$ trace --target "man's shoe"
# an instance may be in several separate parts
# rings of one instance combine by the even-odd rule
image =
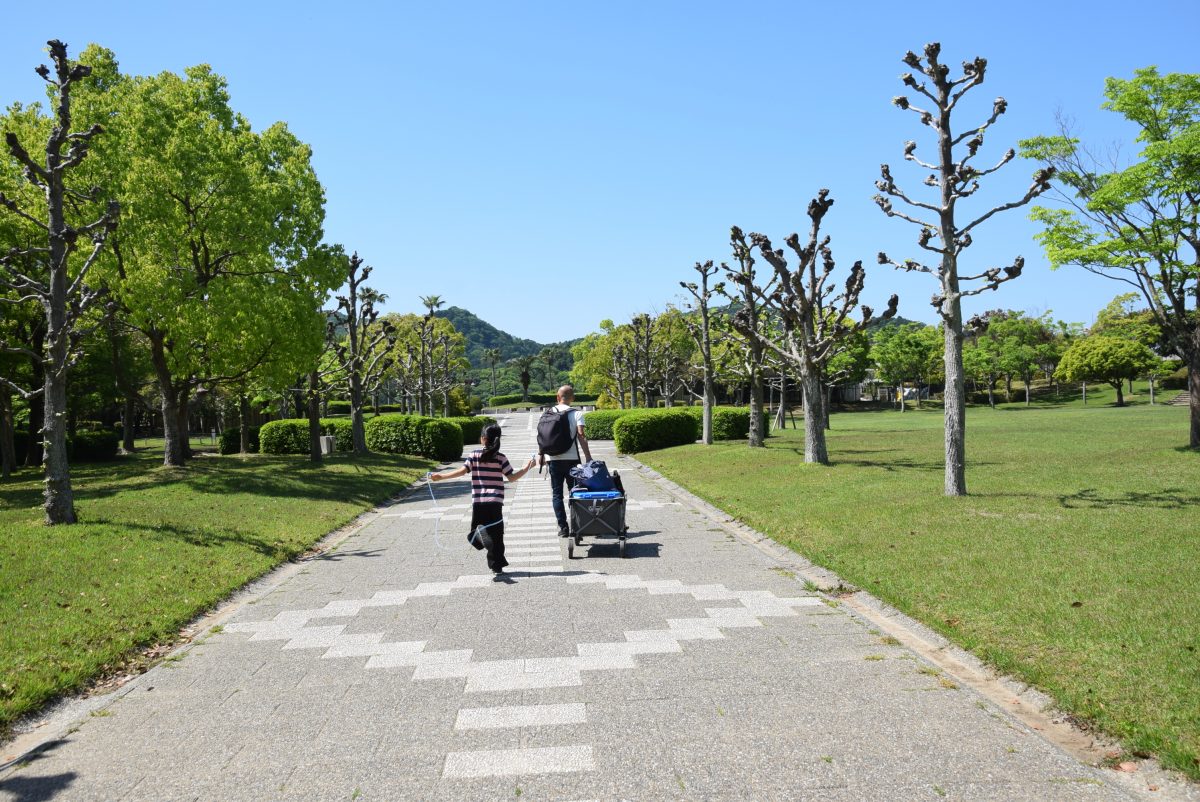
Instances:
[[[559,527],[558,534],[559,537],[564,538],[569,537],[570,533],[567,527]]]

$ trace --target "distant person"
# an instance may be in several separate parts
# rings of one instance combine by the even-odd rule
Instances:
[[[571,469],[580,464],[580,456],[591,462],[590,448],[584,432],[584,413],[573,408],[574,392],[570,385],[564,385],[557,390],[557,404],[544,413],[538,427],[539,457],[548,468],[552,491],[552,503],[557,522],[559,537],[569,536],[568,520],[564,500],[564,487],[572,487],[574,482],[570,474]]]
[[[521,470],[515,470],[500,450],[502,427],[493,423],[484,428],[481,438],[482,449],[476,449],[466,458],[463,465],[450,471],[429,474],[432,482],[471,474],[472,506],[472,518],[467,540],[478,549],[486,548],[488,566],[498,577],[508,564],[504,554],[504,537],[503,507],[505,478],[510,482],[520,480],[535,464],[533,457]],[[477,537],[477,531],[481,526],[485,534]]]

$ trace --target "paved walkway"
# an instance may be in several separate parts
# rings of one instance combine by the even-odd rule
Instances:
[[[1084,766],[971,692],[955,688],[910,652],[887,642],[842,607],[829,607],[765,554],[752,548],[597,443],[597,453],[621,471],[630,495],[627,559],[618,559],[615,541],[587,541],[571,561],[555,532],[548,485],[535,472],[508,488],[506,539],[511,567],[505,582],[492,581],[481,554],[464,543],[470,507],[466,481],[446,482],[391,507],[341,545],[241,609],[222,631],[139,679],[128,693],[16,772],[0,778],[0,800],[495,800],[732,799],[765,800],[1051,799],[1114,800],[1130,798],[1103,772]],[[507,417],[503,449],[517,465],[534,450],[530,415]]]

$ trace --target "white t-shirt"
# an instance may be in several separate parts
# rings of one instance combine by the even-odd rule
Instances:
[[[581,460],[578,451],[578,427],[583,425],[584,413],[565,404],[556,404],[554,409],[561,412],[570,409],[569,414],[573,439],[571,447],[564,453],[557,455],[546,455],[546,459],[550,461],[569,460]]]

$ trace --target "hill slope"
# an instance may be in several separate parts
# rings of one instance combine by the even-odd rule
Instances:
[[[440,317],[448,319],[458,332],[462,333],[467,339],[467,357],[474,367],[480,368],[486,365],[482,352],[489,348],[500,348],[503,362],[518,356],[532,356],[539,353],[546,345],[530,340],[516,337],[498,329],[467,310],[453,306],[435,313]]]

